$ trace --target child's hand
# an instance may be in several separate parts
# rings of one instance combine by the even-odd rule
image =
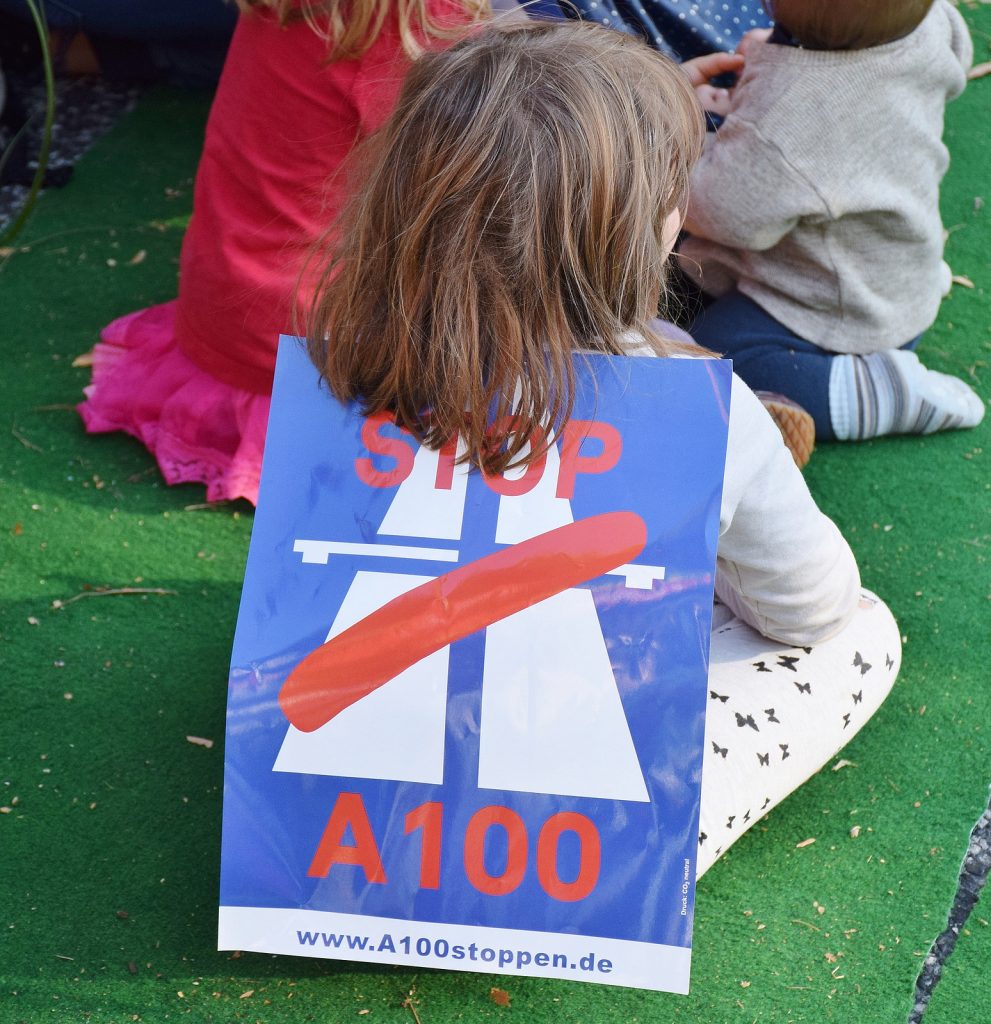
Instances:
[[[770,38],[773,30],[766,28],[754,28],[745,33],[737,47],[736,53],[746,58],[753,50],[762,45]]]
[[[680,65],[694,87],[707,85],[709,80],[722,74],[739,72],[744,67],[744,56],[740,53],[718,52],[693,58],[685,61]]]
[[[726,88],[719,88],[708,84],[696,86],[694,90],[703,109],[708,113],[723,117],[729,114],[732,104],[731,90]]]
[[[713,87],[709,80],[722,74],[739,72],[744,66],[743,54],[719,52],[694,58],[684,62],[681,66],[688,77],[704,110],[723,117],[729,112],[731,105],[731,89]]]

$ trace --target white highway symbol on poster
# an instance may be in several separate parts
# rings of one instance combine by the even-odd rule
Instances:
[[[649,798],[615,681],[591,591],[576,586],[488,625],[485,645],[478,778],[479,788],[644,802]],[[420,660],[310,733],[290,725],[274,765],[274,771],[435,784],[443,782],[449,647],[443,647]],[[331,640],[391,600],[438,576],[390,572],[383,564],[391,557],[436,562],[443,573],[459,560],[456,548],[403,546],[402,538],[455,542],[461,539],[468,483],[467,466],[455,466],[448,487],[438,487],[441,453],[420,447],[378,530],[388,543],[361,545],[298,537],[293,548],[314,571],[333,563],[335,555],[368,555],[368,567],[357,572],[327,636]],[[526,493],[500,496],[495,541],[501,545],[514,545],[574,522],[570,500],[557,496],[561,457],[556,446],[550,446],[542,476]],[[664,567],[621,565],[609,574],[624,577],[628,587],[647,589],[664,577]],[[510,469],[505,480],[519,480],[524,473]],[[590,758],[589,750],[608,752],[608,756]]]

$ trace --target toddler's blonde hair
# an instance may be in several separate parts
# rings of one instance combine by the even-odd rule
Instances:
[[[666,256],[665,221],[686,202],[690,169],[699,155],[704,131],[701,112],[688,79],[678,67],[633,37],[585,24],[560,22],[513,29],[488,28],[447,51],[429,54],[413,65],[391,120],[367,148],[328,263],[320,278],[308,331],[310,353],[337,399],[360,401],[367,415],[385,411],[430,447],[440,448],[459,432],[468,444],[468,458],[492,474],[539,457],[548,429],[556,431],[570,415],[573,399],[572,353],[579,348],[622,354],[633,335],[663,353],[674,349],[650,329],[664,291]],[[489,426],[515,417],[514,429],[492,436]]]
[[[282,24],[297,20],[305,20],[313,30],[326,39],[328,46],[328,61],[355,59],[365,53],[376,41],[391,11],[395,10],[403,51],[412,59],[420,56],[429,42],[456,39],[465,33],[465,24],[457,19],[439,19],[431,14],[427,0],[235,0],[243,12],[259,6],[275,11]],[[490,14],[489,0],[453,0],[452,9],[459,4],[471,22],[480,22]]]

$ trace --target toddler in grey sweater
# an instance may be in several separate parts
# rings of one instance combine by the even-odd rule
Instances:
[[[936,318],[944,286],[943,233],[938,204],[940,182],[949,161],[942,139],[944,104],[963,90],[973,50],[964,21],[946,0],[764,0],[777,22],[773,35],[748,47],[746,66],[731,97],[729,113],[693,173],[686,238],[680,253],[684,271],[700,275],[702,289],[713,301],[690,328],[699,343],[733,357],[735,369],[752,388],[784,393],[810,411],[820,438],[855,439],[894,433],[926,433],[978,424],[985,404],[962,380],[924,368],[911,348]]]

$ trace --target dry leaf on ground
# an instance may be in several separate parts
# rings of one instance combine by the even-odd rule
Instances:
[[[506,1007],[510,1006],[510,996],[507,991],[496,987],[490,989],[489,998],[496,1005]]]

